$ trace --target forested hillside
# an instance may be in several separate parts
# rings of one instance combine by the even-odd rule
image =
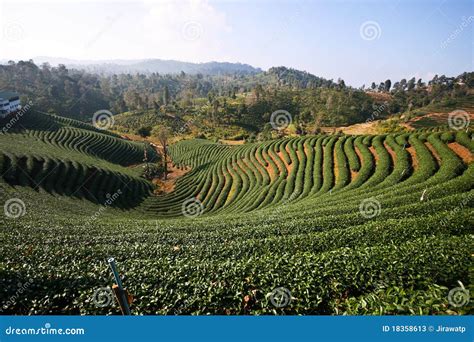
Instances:
[[[271,113],[277,110],[286,110],[292,115],[293,133],[316,132],[320,126],[338,126],[378,119],[431,105],[456,107],[458,100],[474,104],[472,92],[474,85],[474,73],[465,73],[456,77],[436,76],[428,82],[418,79],[403,79],[393,83],[389,80],[358,89],[347,86],[342,79],[336,81],[328,80],[300,71],[283,67],[277,67],[259,73],[236,72],[225,74],[188,74],[184,72],[173,74],[146,73],[101,75],[74,69],[67,69],[63,64],[53,68],[47,64],[37,66],[31,61],[21,61],[17,63],[10,62],[6,65],[0,65],[0,88],[18,91],[24,100],[31,99],[38,110],[90,122],[93,114],[98,110],[106,109],[115,114],[133,111],[135,116],[154,113],[157,117],[171,115],[192,123],[205,122],[206,127],[233,125],[244,128],[246,134],[266,132]],[[140,120],[144,126],[153,126],[153,120]]]

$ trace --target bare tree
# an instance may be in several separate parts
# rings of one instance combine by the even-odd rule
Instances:
[[[163,158],[164,176],[165,181],[167,179],[168,169],[167,171],[168,143],[169,137],[171,136],[171,132],[168,128],[163,126],[158,126],[160,127],[156,127],[153,131],[153,135],[157,137],[162,147],[163,151]]]

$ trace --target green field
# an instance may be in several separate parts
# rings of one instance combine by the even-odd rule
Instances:
[[[1,224],[0,295],[3,303],[2,314],[120,314],[117,304],[96,305],[97,291],[113,284],[106,258],[113,256],[125,277],[124,284],[134,298],[131,308],[134,314],[466,314],[472,307],[454,305],[447,300],[450,289],[470,285],[469,268],[472,263],[474,215],[474,164],[466,158],[474,153],[473,131],[419,131],[410,133],[369,136],[323,135],[279,139],[230,147],[205,140],[183,140],[169,148],[174,165],[192,170],[177,180],[174,192],[153,196],[153,184],[141,177],[144,149],[152,160],[159,160],[157,152],[141,143],[132,142],[79,122],[30,111],[5,134],[0,135],[1,204],[5,206]],[[280,307],[272,302],[274,290],[280,287],[292,292],[287,304]]]

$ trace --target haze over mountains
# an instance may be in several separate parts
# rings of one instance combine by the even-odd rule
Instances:
[[[121,59],[113,60],[77,60],[64,58],[48,57],[41,56],[32,58],[35,63],[39,65],[46,62],[54,66],[62,64],[69,68],[85,70],[91,72],[105,74],[136,73],[151,74],[149,73],[172,74],[177,74],[183,72],[190,74],[203,74],[207,75],[230,74],[238,73],[239,74],[253,74],[262,72],[262,70],[247,64],[226,62],[215,62],[215,61],[200,63],[185,62],[174,60],[151,59],[135,60],[125,60]],[[3,59],[2,63],[8,62]]]

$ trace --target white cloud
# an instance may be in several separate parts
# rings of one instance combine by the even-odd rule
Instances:
[[[195,60],[197,58],[204,61],[222,55],[223,50],[221,42],[226,33],[230,33],[232,30],[226,19],[225,13],[219,11],[204,0],[188,0],[190,1],[170,2],[172,1],[160,2],[154,1],[147,3],[148,7],[148,14],[144,17],[143,28],[144,36],[149,45],[153,49],[159,51],[159,55],[164,58],[175,58],[180,55],[180,59]]]
[[[15,2],[4,2],[0,1],[0,58],[30,58],[41,55],[83,59],[148,58],[161,58],[200,61],[219,59],[225,56],[224,42],[229,41],[227,35],[232,31],[225,14],[205,0],[166,1],[148,0],[138,2],[84,1],[59,2],[48,0],[27,4],[21,1]]]

